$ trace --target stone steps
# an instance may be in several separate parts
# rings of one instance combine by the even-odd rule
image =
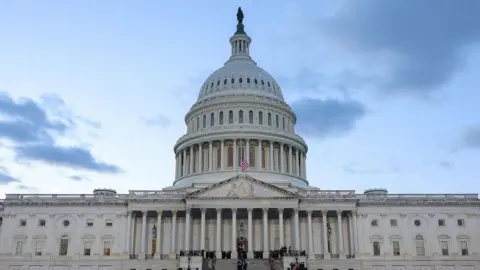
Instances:
[[[268,260],[266,259],[247,259],[248,266],[247,269],[250,270],[270,270],[270,266]],[[218,270],[236,270],[237,268],[237,259],[221,259],[216,261],[216,265],[215,269]]]

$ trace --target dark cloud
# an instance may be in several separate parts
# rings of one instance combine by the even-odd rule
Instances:
[[[404,92],[412,94],[427,94],[450,81],[455,74],[462,66],[466,48],[480,41],[480,1],[422,0],[423,1],[407,0],[399,1],[371,0],[365,1],[347,0],[335,15],[320,23],[322,32],[361,57],[366,57],[369,64],[378,64],[379,68],[386,73],[381,76],[375,76],[375,84],[385,92]]]
[[[4,185],[7,184],[14,182],[19,182],[19,180],[11,176],[6,168],[2,166],[0,166],[0,185]]]
[[[118,166],[106,163],[95,159],[92,154],[88,150],[76,147],[67,147],[48,145],[34,144],[36,145],[23,145],[15,147],[15,150],[17,154],[17,158],[31,160],[39,161],[54,165],[59,165],[76,169],[82,169],[94,171],[102,173],[119,173],[122,171]]]
[[[158,116],[150,117],[152,118],[140,117],[140,119],[141,121],[148,126],[155,126],[166,127],[170,125],[171,123],[171,122],[167,117],[160,115],[156,115]]]
[[[355,101],[347,100],[323,99],[304,98],[292,103],[292,108],[297,115],[297,122],[296,126],[298,131],[305,134],[307,136],[322,138],[336,136],[341,136],[353,130],[356,124],[366,113],[366,108],[362,103]]]
[[[77,127],[80,122],[84,123],[88,122],[89,126],[99,127],[99,123],[93,122],[74,115],[65,105],[64,101],[56,95],[47,95],[42,97],[42,104],[38,103],[31,99],[25,98],[16,101],[5,93],[0,93],[0,140],[4,139],[14,144],[13,149],[16,155],[16,159],[20,162],[28,164],[29,161],[42,161],[49,164],[73,168],[82,169],[105,173],[116,173],[121,172],[120,167],[100,161],[94,158],[87,148],[79,147],[63,147],[56,144],[56,139],[60,136],[65,136],[68,131],[72,131]]]
[[[465,130],[461,136],[459,149],[460,148],[465,149],[471,149],[480,150],[480,125],[476,125],[478,126],[473,126],[469,127]]]

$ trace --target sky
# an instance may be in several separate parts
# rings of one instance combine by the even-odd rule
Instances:
[[[480,1],[414,0],[316,1],[312,0],[242,1],[211,0],[207,1],[132,1],[112,0],[30,1],[0,0],[0,198],[9,193],[90,193],[96,188],[111,188],[122,194],[130,190],[158,190],[171,185],[174,180],[174,144],[186,131],[184,116],[196,99],[205,79],[228,59],[230,52],[229,38],[235,31],[237,7],[241,6],[245,15],[245,30],[252,37],[251,54],[256,62],[276,78],[286,99],[298,117],[296,130],[308,142],[307,177],[311,185],[324,189],[355,190],[360,193],[369,188],[386,188],[391,193],[476,193],[480,191],[480,75]]]

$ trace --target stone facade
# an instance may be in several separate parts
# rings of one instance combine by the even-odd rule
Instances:
[[[202,87],[198,99],[186,116],[187,133],[179,139],[174,148],[176,163],[174,185],[160,190],[132,190],[127,194],[117,194],[114,190],[98,189],[91,194],[7,194],[0,207],[0,270],[107,270],[188,269],[206,269],[213,263],[198,254],[215,254],[218,270],[236,269],[237,249],[241,240],[251,269],[269,269],[259,261],[268,259],[269,251],[287,247],[287,252],[275,263],[276,269],[289,269],[291,261],[303,262],[309,269],[424,270],[480,270],[480,202],[478,194],[390,194],[381,188],[358,193],[352,190],[323,190],[308,185],[306,170],[307,145],[295,132],[296,116],[285,102],[280,88],[272,76],[256,65],[249,55],[251,38],[240,30],[231,39],[232,55],[225,65],[210,76]],[[221,259],[227,252],[233,261]]]

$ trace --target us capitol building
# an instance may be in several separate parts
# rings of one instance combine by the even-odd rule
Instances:
[[[132,190],[124,195],[110,189],[95,189],[92,194],[7,194],[0,207],[0,270],[116,270],[237,269],[238,264],[247,264],[249,269],[290,269],[299,263],[303,269],[343,270],[480,270],[480,202],[478,194],[390,194],[386,189],[371,189],[359,194],[352,190],[325,190],[308,185],[306,162],[308,148],[304,140],[295,133],[296,115],[284,100],[281,88],[270,74],[258,66],[250,56],[251,39],[244,30],[243,13],[239,8],[237,30],[230,39],[231,55],[224,65],[209,76],[201,87],[197,100],[185,116],[187,131],[174,146],[176,165],[173,186],[158,190]]]

